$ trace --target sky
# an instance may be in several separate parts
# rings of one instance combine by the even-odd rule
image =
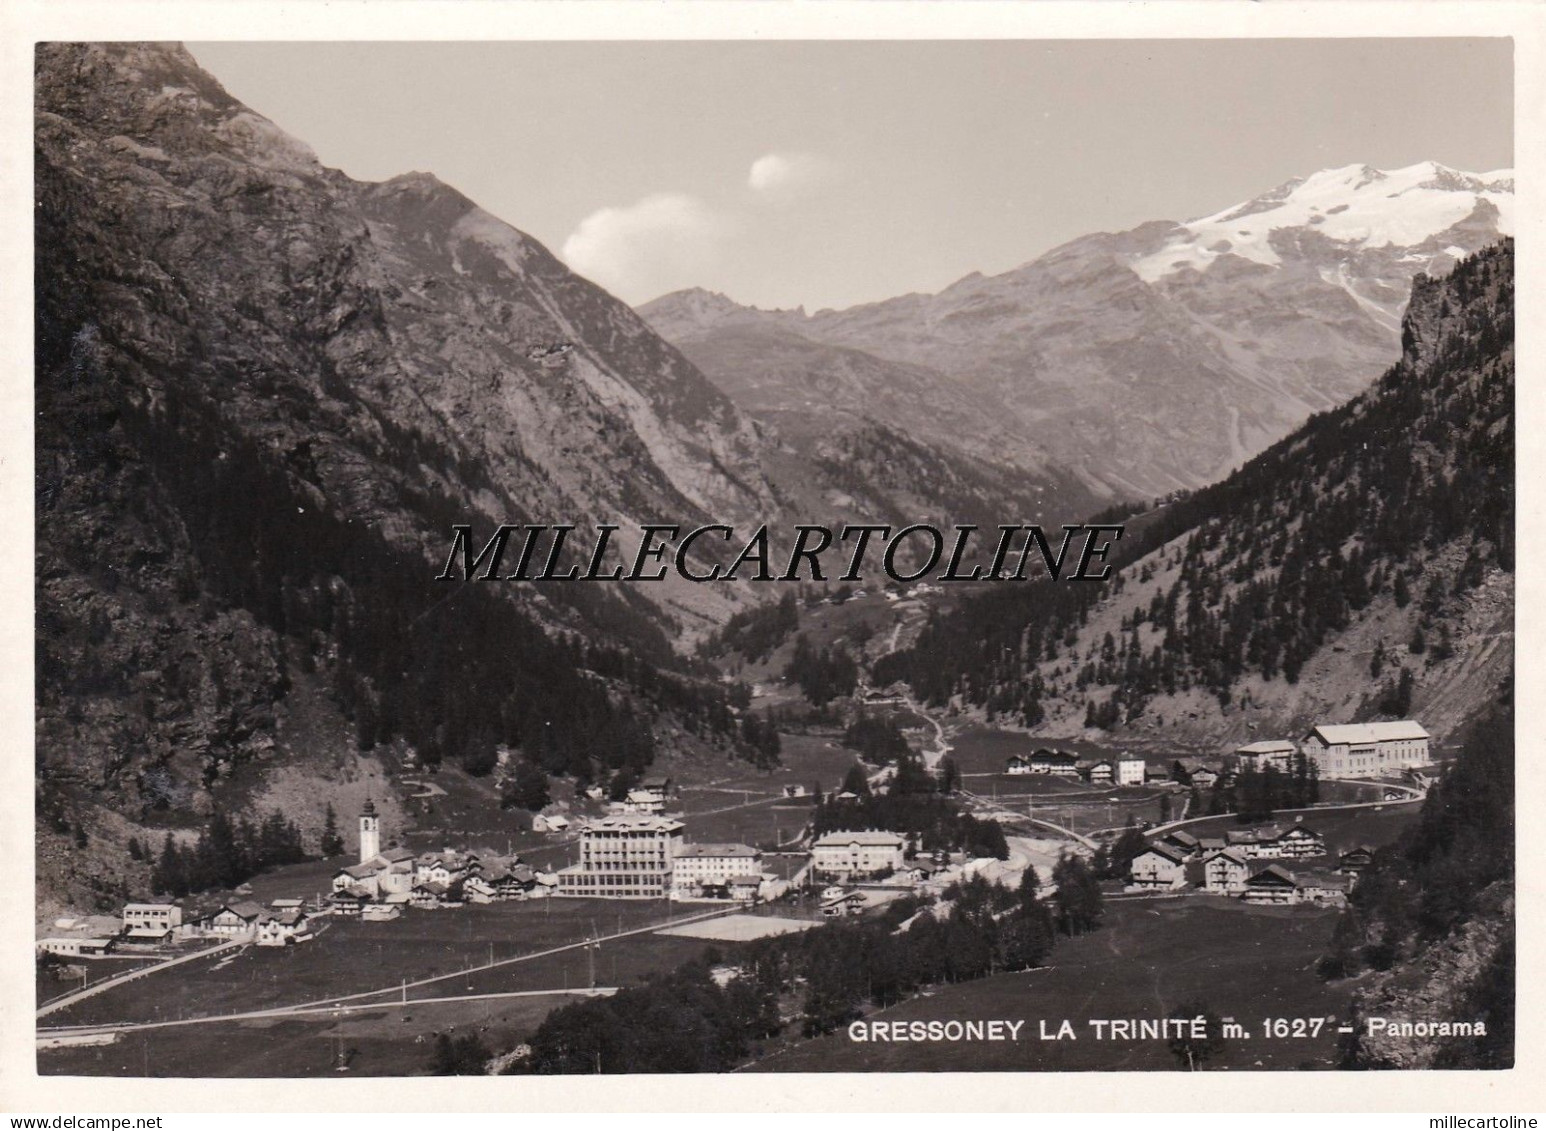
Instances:
[[[1512,45],[1501,39],[832,42],[192,43],[187,46],[233,95],[311,146],[323,162],[363,181],[429,171],[560,255],[573,268],[632,304],[695,285],[759,307],[841,308],[915,291],[935,292],[971,272],[1001,273],[1083,234],[1206,215],[1320,169],[1358,163],[1393,169],[1429,159],[1474,173],[1512,166]]]

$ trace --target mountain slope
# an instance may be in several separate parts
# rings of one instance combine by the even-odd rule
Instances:
[[[769,474],[788,497],[803,503],[807,514],[832,513],[835,520],[970,522],[992,525],[1011,515],[1031,521],[1075,520],[1098,508],[1104,498],[1005,425],[1011,415],[1002,407],[964,393],[936,370],[880,358],[862,350],[819,342],[799,332],[803,312],[762,311],[739,306],[723,296],[696,290],[672,293],[640,308],[640,314],[732,398],[741,411],[766,425],[768,435],[789,458],[772,457]],[[963,506],[963,482],[971,481],[971,500]]]
[[[941,443],[979,457],[1043,471],[1047,462],[1040,452],[1025,447],[1004,425],[1002,407],[980,403],[964,395],[936,370],[882,359],[858,349],[829,345],[800,334],[801,312],[762,311],[737,305],[723,296],[702,291],[683,291],[664,296],[638,309],[656,331],[678,347],[746,412],[773,424],[787,441],[804,442],[873,422],[886,424],[921,442]]]
[[[759,312],[670,295],[643,308],[663,335],[698,355],[707,372],[736,396],[737,382],[720,362],[736,336],[760,326],[942,375],[955,401],[973,404],[1019,438],[1019,446],[1072,471],[1097,493],[1140,499],[1212,482],[1296,428],[1312,413],[1340,405],[1380,373],[1398,342],[1400,317],[1411,280],[1419,273],[1443,274],[1458,260],[1512,230],[1512,177],[1505,171],[1474,176],[1428,162],[1385,173],[1362,165],[1323,171],[1186,225],[1159,220],[1122,233],[1084,236],[1003,275],[970,275],[935,295],[909,295],[845,310]],[[780,370],[790,398],[799,397],[802,358],[786,348]]]
[[[1293,734],[1317,719],[1416,713],[1436,735],[1451,734],[1493,697],[1511,670],[1513,601],[1513,251],[1507,240],[1463,261],[1444,279],[1417,278],[1404,322],[1402,357],[1373,387],[1341,408],[1319,415],[1227,479],[1136,521],[1120,550],[1121,571],[1107,587],[1000,585],[926,628],[914,650],[886,659],[876,683],[901,675],[935,703],[954,697],[1056,734],[1090,728],[1217,744],[1253,734]]]
[[[43,44],[36,55],[37,726],[40,835],[69,899],[111,895],[134,823],[186,828],[217,803],[242,804],[258,766],[331,776],[292,816],[315,831],[327,792],[376,771],[355,753],[403,742],[425,760],[488,768],[496,742],[515,744],[550,771],[591,776],[650,758],[654,716],[718,734],[729,726],[721,689],[683,676],[662,629],[677,611],[722,612],[732,595],[706,587],[436,586],[453,522],[758,521],[777,511],[755,429],[725,396],[623,304],[570,272],[541,246],[425,174],[365,185],[322,167],[305,147],[238,103],[177,46]],[[298,693],[334,701],[303,740],[283,727]],[[73,825],[102,836],[87,860],[49,837]]]

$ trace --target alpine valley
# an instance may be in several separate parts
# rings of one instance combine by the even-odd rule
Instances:
[[[415,849],[496,842],[555,872],[576,842],[533,816],[597,817],[650,775],[675,779],[694,835],[777,856],[840,824],[821,783],[872,813],[901,814],[994,866],[1026,868],[1035,831],[941,762],[952,741],[982,740],[966,777],[996,780],[1007,753],[1053,741],[1168,758],[1291,734],[1321,720],[1422,719],[1446,758],[1472,737],[1496,741],[1513,665],[1513,182],[1510,172],[1354,165],[1315,172],[1199,219],[1083,236],[1005,273],[844,310],[759,310],[701,289],[671,293],[633,310],[456,189],[421,171],[373,184],[351,179],[236,99],[175,44],[48,44],[36,53],[36,843],[39,922],[166,894],[165,863],[254,846],[243,866],[176,894],[228,892],[275,861],[327,886],[342,820],[363,813]],[[891,590],[742,584],[437,583],[456,523],[613,526],[976,525],[1127,522],[1106,584],[982,583]],[[1401,946],[1388,906],[1293,957],[1302,973],[1326,950],[1382,1004],[1445,992],[1442,955],[1458,955],[1467,992],[1497,1005],[1478,969],[1502,968],[1511,891],[1499,873],[1469,870],[1485,906],[1427,908],[1421,949]],[[1504,811],[1496,748],[1423,804],[1426,833],[1374,867],[1426,891],[1440,867],[1471,868],[1464,813]],[[658,974],[702,941],[649,935],[629,918],[619,982]],[[597,924],[557,898],[550,942],[578,962]],[[1139,772],[1134,805],[1160,823],[1188,791]],[[1444,1048],[1411,1056],[1373,1042],[1348,1054],[1360,1063],[1447,1064]],[[1034,881],[1011,900],[1049,941]],[[1008,908],[984,902],[972,929],[991,936]],[[531,1006],[507,1047],[524,1045],[548,1007]],[[1148,930],[1150,912],[1129,901],[1112,919]],[[1065,954],[1106,962],[1078,929]],[[941,907],[938,936],[956,939],[966,921]],[[390,987],[423,973],[407,949]],[[433,946],[466,944],[458,925]]]

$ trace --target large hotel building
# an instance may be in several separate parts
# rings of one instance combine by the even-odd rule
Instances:
[[[1324,778],[1355,777],[1373,777],[1431,763],[1430,734],[1414,720],[1397,721],[1350,724],[1320,724],[1311,729],[1300,745],[1304,754],[1315,763],[1319,775]]]
[[[622,898],[666,898],[672,883],[673,860],[682,847],[683,822],[670,818],[644,814],[613,814],[585,822],[581,827],[580,862],[557,872],[559,895]]]

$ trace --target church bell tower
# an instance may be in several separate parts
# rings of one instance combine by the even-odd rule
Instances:
[[[379,818],[372,799],[367,799],[359,819],[359,842],[360,862],[365,863],[380,854],[380,841]]]

